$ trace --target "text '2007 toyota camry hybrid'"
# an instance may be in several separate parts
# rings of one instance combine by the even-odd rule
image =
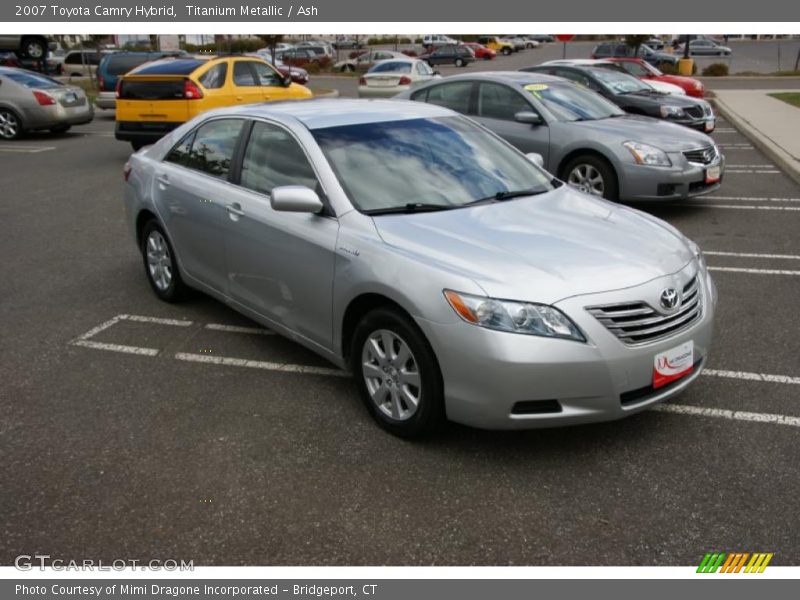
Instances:
[[[202,114],[130,158],[125,173],[125,205],[153,291],[163,300],[177,301],[190,286],[210,295],[352,372],[368,409],[380,425],[397,435],[412,436],[430,432],[446,419],[481,428],[533,428],[622,418],[673,396],[696,379],[704,365],[711,342],[716,292],[699,248],[670,225],[637,210],[590,196],[567,186],[539,167],[540,156],[523,154],[492,133],[450,109],[414,102],[371,100],[314,100],[228,108]]]

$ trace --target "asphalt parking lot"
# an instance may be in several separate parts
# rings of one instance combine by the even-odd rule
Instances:
[[[390,437],[373,424],[348,377],[300,347],[262,329],[214,300],[199,294],[180,306],[161,303],[152,293],[122,215],[122,171],[130,146],[113,139],[113,113],[98,112],[95,121],[61,136],[33,135],[0,145],[0,245],[2,256],[0,375],[0,564],[11,564],[18,554],[44,553],[63,559],[172,558],[219,565],[254,564],[461,565],[465,564],[696,565],[707,550],[776,552],[772,565],[800,563],[796,500],[800,494],[800,360],[797,311],[800,288],[800,189],[724,120],[715,135],[729,166],[720,192],[687,203],[640,207],[676,225],[705,249],[719,289],[716,343],[705,375],[675,401],[619,422],[562,429],[521,432],[486,432],[450,425],[439,438],[413,443]]]

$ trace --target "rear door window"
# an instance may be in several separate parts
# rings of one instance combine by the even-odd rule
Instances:
[[[470,99],[473,87],[472,81],[461,81],[434,86],[428,90],[427,102],[433,104],[452,109],[463,114],[468,114],[470,106]]]
[[[198,80],[205,89],[218,89],[223,87],[227,76],[228,66],[227,62],[223,62],[214,66],[205,73]]]

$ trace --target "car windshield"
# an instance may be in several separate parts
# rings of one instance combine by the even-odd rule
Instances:
[[[537,83],[525,85],[522,88],[530,94],[552,114],[560,121],[573,121],[594,120],[620,116],[626,114],[621,109],[598,94],[588,90],[576,84],[548,84]]]
[[[17,83],[31,89],[42,89],[63,86],[64,84],[54,79],[31,72],[19,70],[17,71],[4,71],[0,74]]]
[[[365,213],[418,206],[446,209],[457,208],[485,199],[489,201],[498,194],[527,190],[532,194],[545,192],[554,188],[549,176],[508,145],[461,116],[430,119],[426,118],[340,126],[313,130],[312,133],[355,207]]]
[[[374,65],[369,71],[369,73],[411,73],[412,63],[408,62],[389,61],[385,62],[381,62]]]
[[[652,91],[652,87],[637,78],[617,70],[598,68],[594,68],[591,72],[597,79],[614,93],[618,94],[633,93],[643,91]]]

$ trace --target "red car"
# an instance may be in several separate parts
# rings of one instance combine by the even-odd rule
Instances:
[[[663,73],[657,68],[640,58],[626,57],[611,57],[603,60],[605,60],[617,63],[628,73],[638,78],[646,80],[656,80],[675,85],[681,88],[685,91],[686,95],[698,98],[703,98],[705,90],[703,85],[699,80],[689,77],[674,75],[668,75]]]
[[[496,58],[496,52],[493,50],[486,47],[481,44],[474,42],[471,42],[462,44],[468,47],[472,50],[474,54],[476,59],[490,60]]]

